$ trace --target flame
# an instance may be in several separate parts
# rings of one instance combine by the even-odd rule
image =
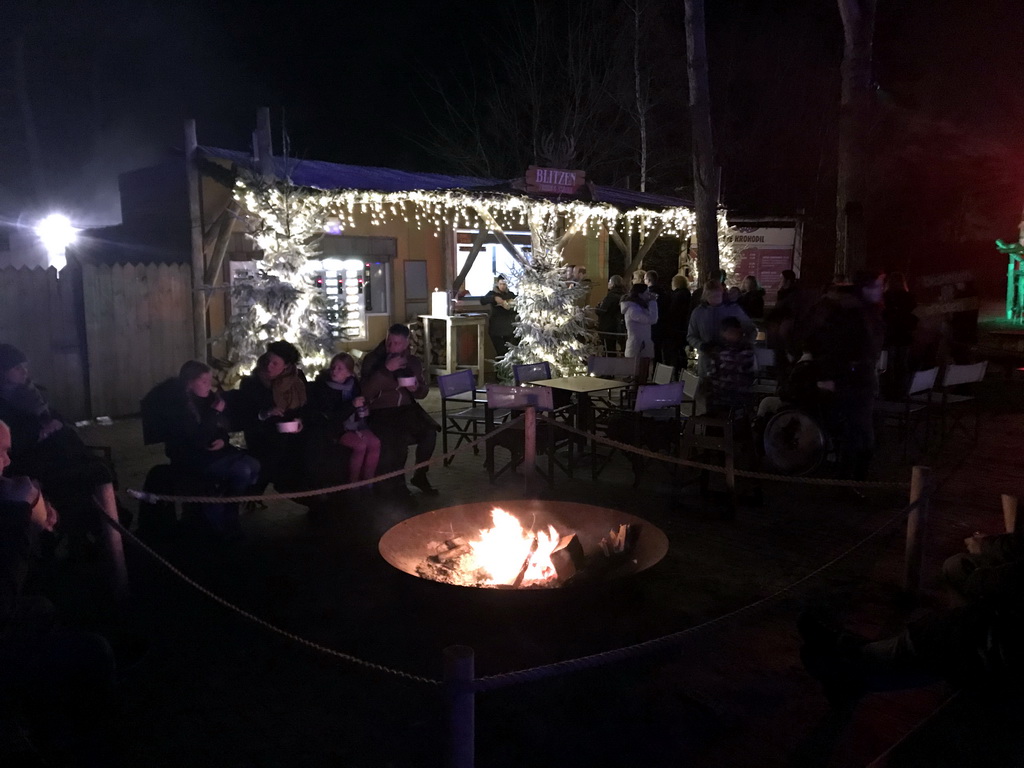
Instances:
[[[550,556],[562,537],[552,525],[545,530],[533,531],[525,529],[514,515],[496,507],[491,514],[493,527],[481,530],[478,537],[467,541],[470,549],[462,558],[459,565],[459,583],[465,585],[481,584],[494,585],[514,585],[528,557],[526,571],[518,586],[534,586],[553,581],[558,577]]]

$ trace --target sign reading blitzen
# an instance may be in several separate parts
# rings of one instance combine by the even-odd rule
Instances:
[[[585,172],[578,170],[570,170],[546,168],[530,166],[527,171],[525,179],[527,192],[535,192],[547,194],[575,194],[585,183]]]

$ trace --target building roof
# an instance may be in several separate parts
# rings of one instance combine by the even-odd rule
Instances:
[[[520,195],[528,194],[516,187],[517,180],[509,180],[405,171],[380,167],[348,165],[323,161],[288,159],[273,157],[275,174],[279,178],[290,178],[295,185],[324,190],[336,190],[349,189],[386,192],[414,191],[418,190],[433,191],[455,189],[484,191]],[[606,203],[621,209],[692,207],[692,202],[683,199],[607,186],[590,184],[576,198]],[[209,158],[227,160],[239,167],[252,168],[253,161],[249,153],[213,147],[199,146],[199,151]],[[530,197],[545,197],[531,194]]]

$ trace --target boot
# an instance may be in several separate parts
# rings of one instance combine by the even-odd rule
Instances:
[[[417,488],[425,495],[434,496],[438,495],[438,490],[430,484],[426,469],[420,469],[415,472],[410,482],[413,486]]]

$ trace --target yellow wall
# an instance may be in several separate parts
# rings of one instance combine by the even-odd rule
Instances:
[[[454,276],[454,238],[449,233],[419,228],[414,224],[403,221],[394,221],[378,226],[370,224],[368,215],[356,215],[356,226],[344,230],[343,235],[366,237],[388,237],[396,239],[397,258],[392,262],[391,312],[388,316],[374,315],[367,316],[367,339],[363,341],[339,343],[338,350],[372,349],[384,338],[387,329],[393,322],[406,322],[405,306],[404,263],[408,260],[427,261],[428,293],[436,288],[448,289]],[[567,244],[564,255],[566,263],[586,266],[593,287],[588,304],[595,305],[607,294],[608,262],[608,239],[604,232],[576,236]],[[205,176],[202,185],[203,229],[207,231],[231,200],[234,191]],[[208,315],[211,339],[223,331],[226,312],[226,291],[212,293]],[[208,250],[206,256],[208,262],[212,254]],[[227,275],[226,264],[222,275]]]

